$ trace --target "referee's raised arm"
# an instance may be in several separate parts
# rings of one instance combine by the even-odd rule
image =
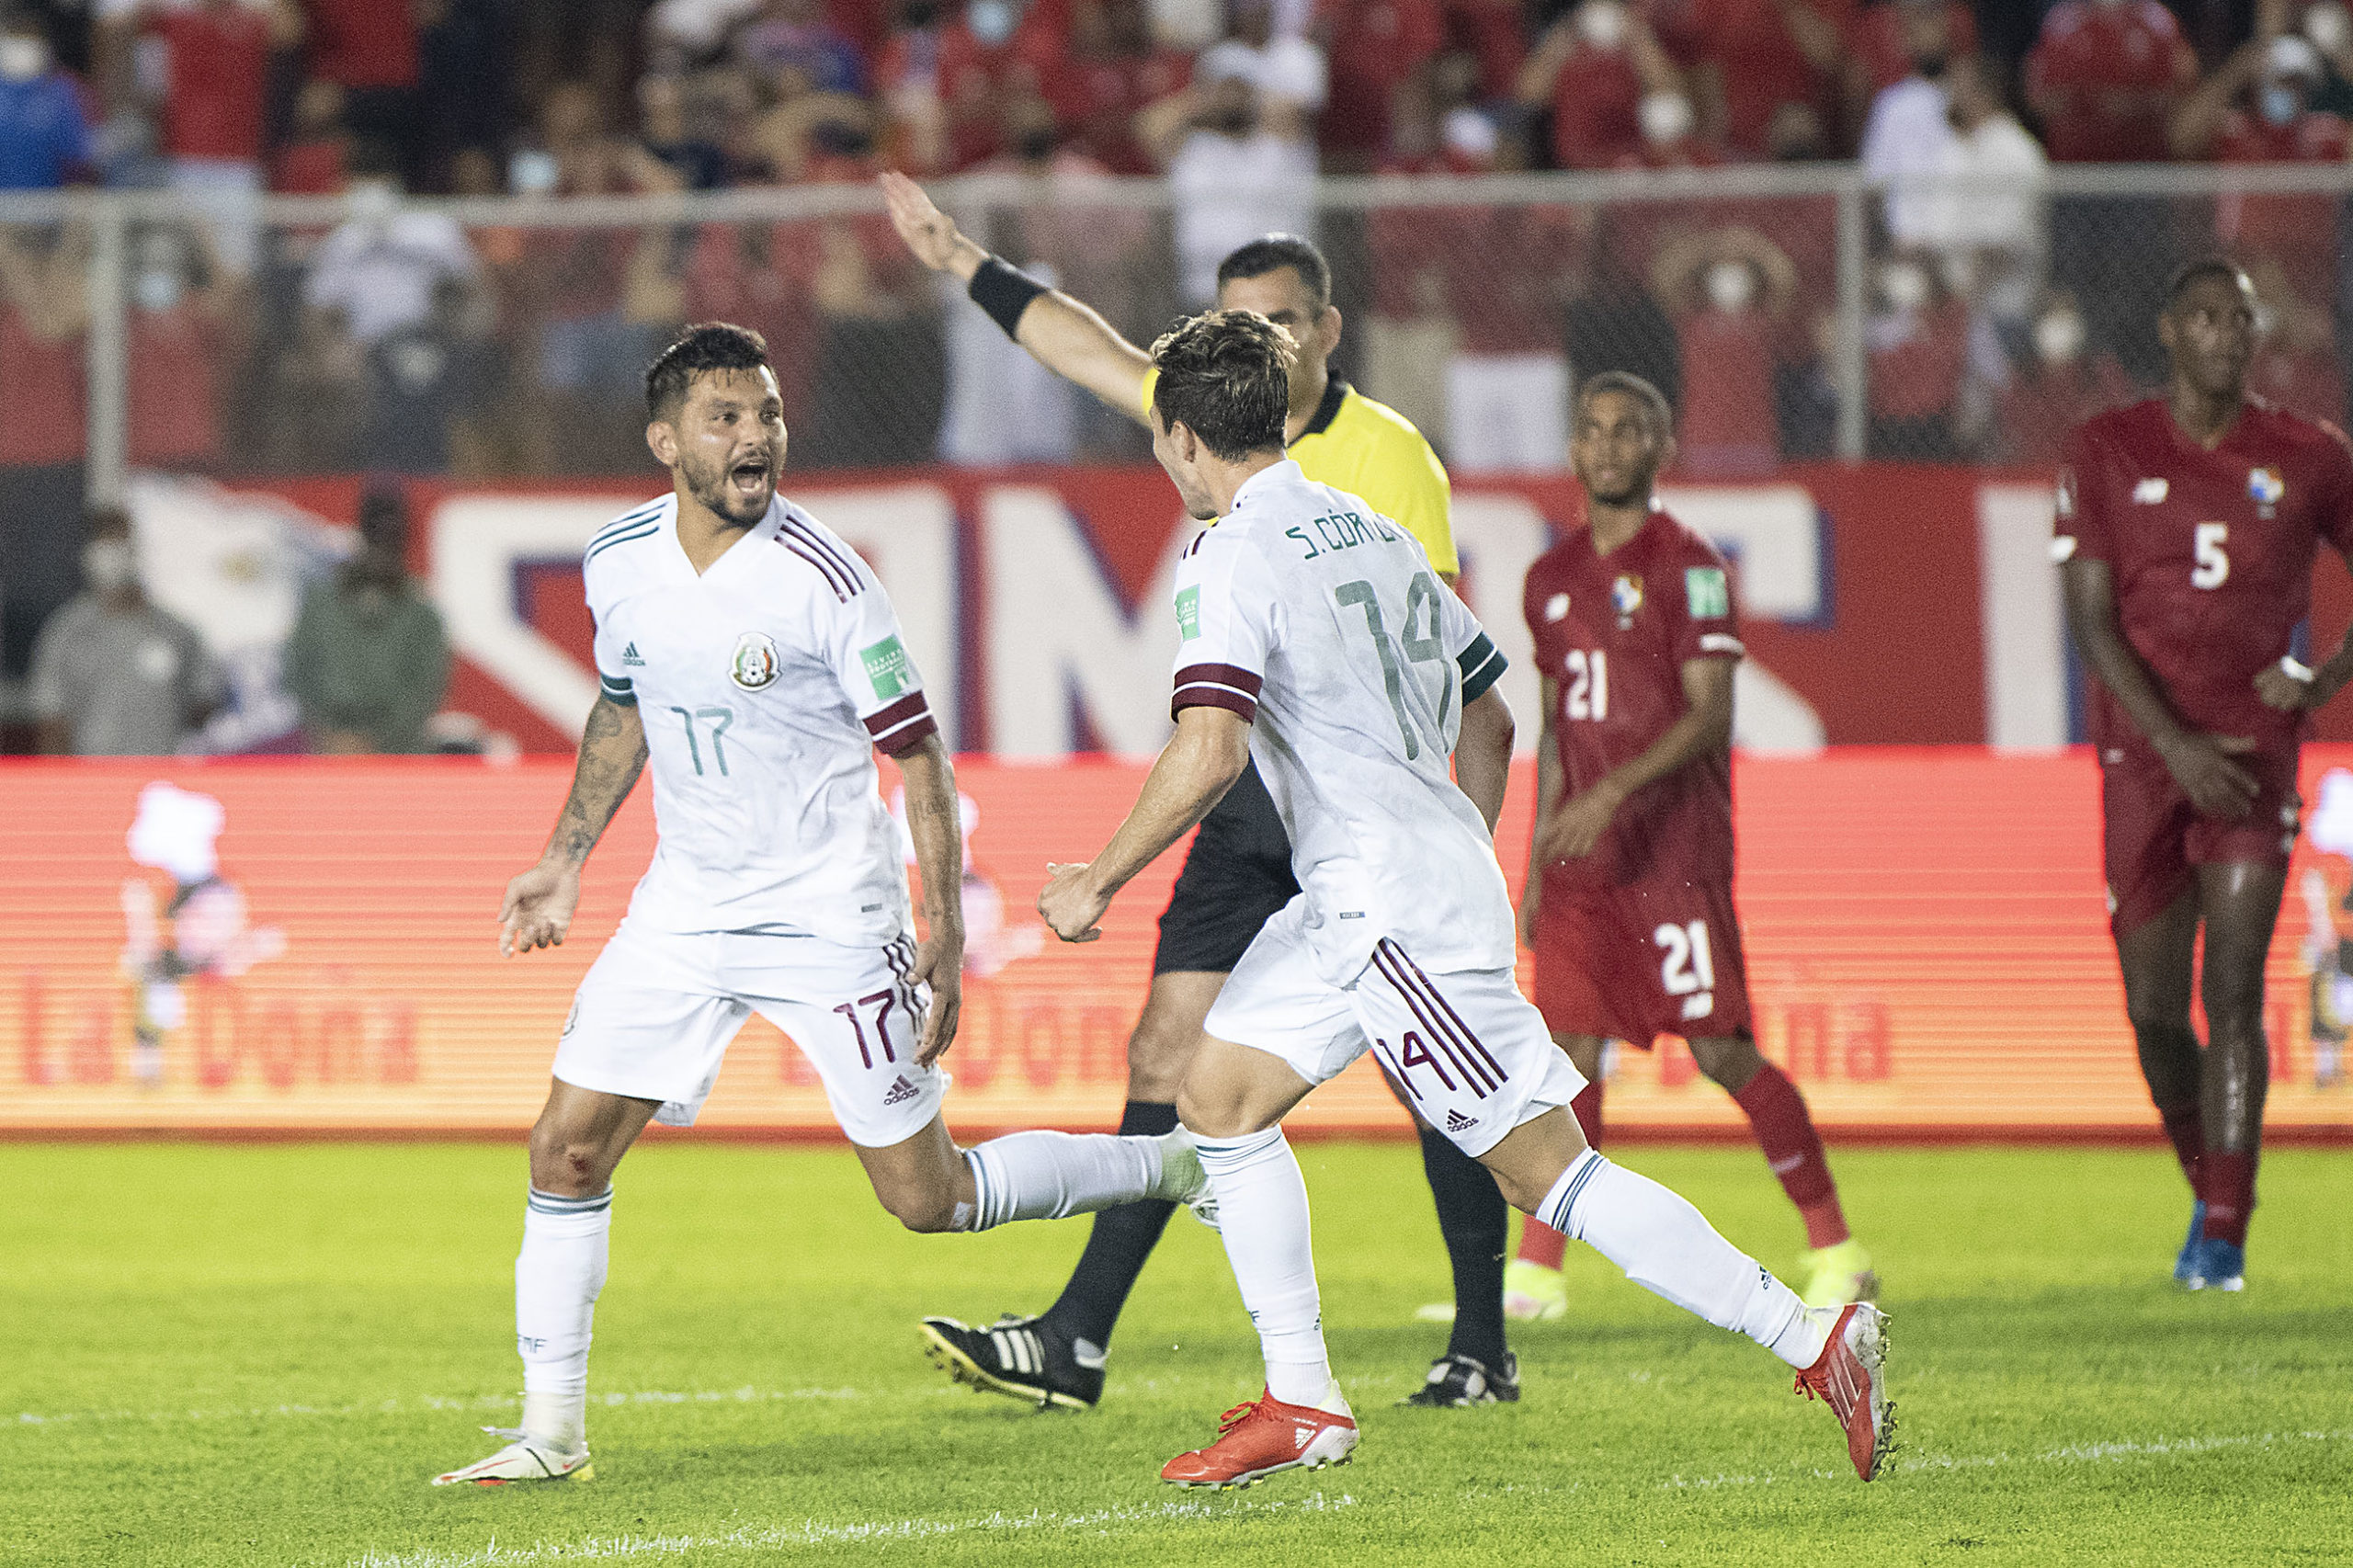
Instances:
[[[1140,423],[1146,423],[1143,386],[1151,362],[1145,351],[1125,339],[1098,312],[1064,292],[1047,287],[999,259],[963,234],[913,179],[893,171],[877,176],[893,225],[913,254],[929,268],[951,274],[967,283],[969,296],[1017,343],[1047,368],[1088,391],[1115,410]]]

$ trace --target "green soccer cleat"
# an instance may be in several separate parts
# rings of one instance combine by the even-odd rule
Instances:
[[[1563,1272],[1520,1257],[1507,1262],[1504,1278],[1504,1312],[1508,1318],[1524,1321],[1550,1321],[1566,1315],[1566,1289]]]
[[[1851,1238],[1829,1247],[1808,1250],[1801,1255],[1800,1268],[1804,1283],[1799,1293],[1805,1303],[1813,1307],[1837,1306],[1876,1300],[1880,1284],[1870,1256],[1860,1243]]]
[[[494,1486],[520,1483],[566,1482],[585,1483],[596,1479],[586,1447],[570,1453],[531,1437],[521,1430],[485,1426],[483,1431],[509,1440],[506,1447],[474,1464],[433,1477],[434,1486],[462,1484]]]

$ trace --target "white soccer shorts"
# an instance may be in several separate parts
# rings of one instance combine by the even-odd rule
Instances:
[[[881,946],[851,948],[813,937],[742,933],[681,934],[638,929],[625,919],[583,980],[559,1045],[552,1075],[579,1088],[664,1102],[654,1119],[666,1125],[690,1126],[718,1077],[724,1053],[750,1013],[756,1011],[786,1033],[817,1071],[840,1129],[854,1145],[886,1148],[915,1134],[937,1115],[950,1077],[942,1070],[915,1065],[917,1029],[929,1000],[928,989],[909,980],[915,943],[904,936]]]
[[[1302,895],[1268,921],[1229,977],[1204,1026],[1209,1036],[1274,1054],[1313,1085],[1330,1080],[1370,1049],[1424,1119],[1476,1158],[1516,1128],[1550,1108],[1567,1105],[1586,1082],[1552,1039],[1539,1010],[1519,994],[1510,970],[1428,973],[1393,939],[1377,940],[1370,965],[1347,987],[1335,986],[1319,974],[1304,936],[1305,901]]]

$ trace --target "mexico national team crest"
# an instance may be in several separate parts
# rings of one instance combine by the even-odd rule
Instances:
[[[1628,573],[1617,576],[1611,590],[1611,600],[1620,619],[1621,630],[1626,628],[1643,604],[1644,593],[1643,578],[1638,574]]]
[[[767,635],[757,632],[745,632],[738,638],[731,661],[730,676],[735,685],[747,691],[756,691],[771,684],[780,672],[780,662],[775,643]]]
[[[2256,502],[2263,517],[2268,517],[2284,494],[2284,483],[2276,471],[2267,466],[2250,470],[2247,483],[2247,493],[2250,498]]]

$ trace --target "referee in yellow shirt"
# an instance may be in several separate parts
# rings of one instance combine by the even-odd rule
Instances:
[[[1341,338],[1342,314],[1331,305],[1329,265],[1310,242],[1272,234],[1233,251],[1218,268],[1217,307],[1256,311],[1287,329],[1300,347],[1290,384],[1289,452],[1310,479],[1352,493],[1412,532],[1449,584],[1457,574],[1446,471],[1411,422],[1329,373],[1326,362]],[[1176,1091],[1222,983],[1265,922],[1298,893],[1284,826],[1254,766],[1203,821],[1163,917],[1151,991],[1129,1045],[1130,1075],[1122,1133],[1160,1135],[1176,1127]],[[1174,1205],[1144,1202],[1097,1213],[1086,1251],[1059,1301],[1044,1314],[975,1329],[944,1317],[924,1320],[935,1358],[961,1380],[1041,1404],[1091,1408],[1101,1397],[1105,1350],[1117,1318]],[[1081,301],[1032,279],[969,240],[910,178],[887,173],[879,179],[896,230],[921,262],[967,281],[969,296],[1033,358],[1140,423],[1148,423],[1154,374],[1148,355]],[[1517,1361],[1506,1347],[1501,1299],[1507,1210],[1491,1176],[1441,1134],[1421,1128],[1423,1159],[1453,1267],[1457,1311],[1449,1346],[1408,1403],[1455,1407],[1518,1398]]]

